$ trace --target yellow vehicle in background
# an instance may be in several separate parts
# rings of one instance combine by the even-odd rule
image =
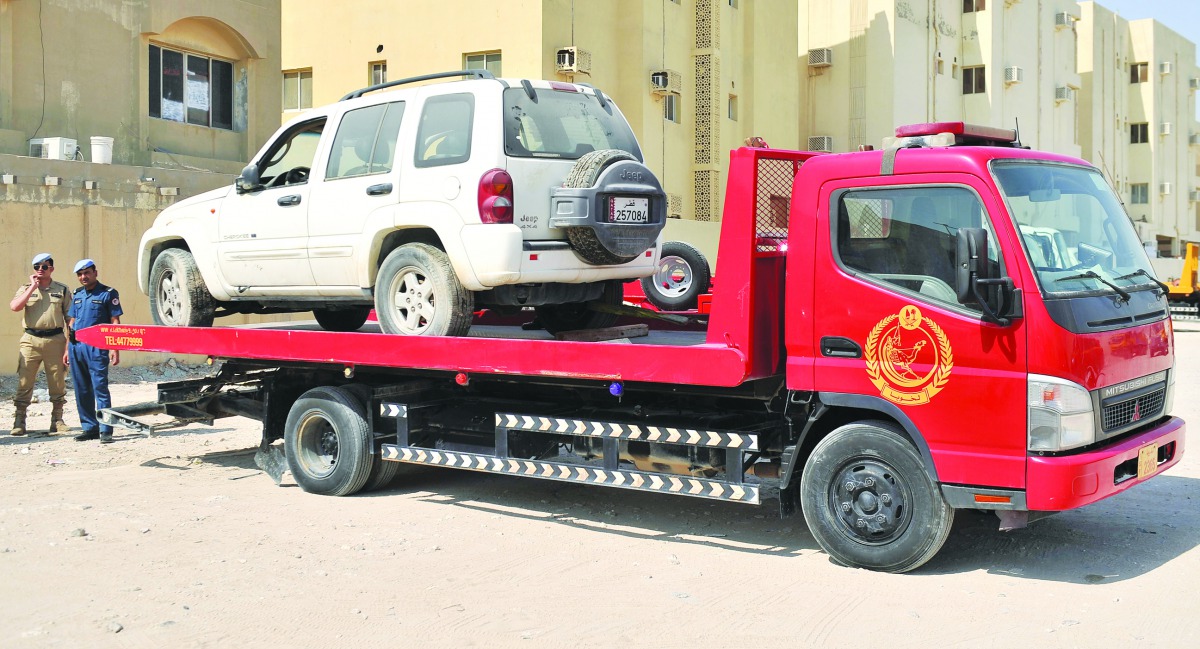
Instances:
[[[1180,278],[1172,282],[1168,282],[1169,290],[1169,305],[1172,318],[1177,320],[1182,319],[1187,319],[1191,320],[1200,319],[1200,284],[1198,284],[1198,257],[1200,257],[1200,244],[1192,243],[1187,243],[1184,264]]]

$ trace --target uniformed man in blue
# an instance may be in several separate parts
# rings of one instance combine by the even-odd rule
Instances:
[[[74,332],[99,324],[118,324],[123,313],[117,290],[98,282],[96,265],[92,259],[82,259],[75,265],[75,273],[82,286],[74,291],[68,313],[68,324],[71,334],[67,362],[73,382],[79,416],[83,432],[73,439],[80,441],[99,439],[102,444],[112,443],[112,427],[100,424],[97,419],[97,410],[111,407],[108,379],[109,364],[119,365],[119,352],[104,350],[76,341]]]

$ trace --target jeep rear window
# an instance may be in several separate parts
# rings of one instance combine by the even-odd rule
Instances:
[[[628,124],[610,99],[602,107],[595,94],[580,92],[568,92],[542,88],[535,89],[536,102],[530,98],[523,88],[509,88],[504,91],[505,111],[505,151],[508,156],[577,159],[591,151],[605,149],[619,149],[630,153],[640,161],[642,157],[635,138]]]

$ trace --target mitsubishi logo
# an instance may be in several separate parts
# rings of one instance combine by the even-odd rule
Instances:
[[[1136,421],[1140,420],[1140,403],[1136,400],[1131,418],[1131,421],[1137,422]]]

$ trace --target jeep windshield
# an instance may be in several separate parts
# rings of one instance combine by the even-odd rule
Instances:
[[[603,106],[595,94],[589,92],[560,90],[548,88],[533,88],[536,100],[529,96],[524,88],[518,87],[504,90],[505,115],[504,119],[505,151],[508,156],[577,159],[591,151],[606,149],[618,149],[628,152],[641,161],[642,155],[630,127],[611,99],[607,98]]]
[[[1017,224],[1025,250],[1043,294],[1049,297],[1072,297],[1100,294],[1125,294],[1159,287],[1135,228],[1105,179],[1094,169],[1077,165],[1020,161],[995,161],[992,168],[1010,212]]]

